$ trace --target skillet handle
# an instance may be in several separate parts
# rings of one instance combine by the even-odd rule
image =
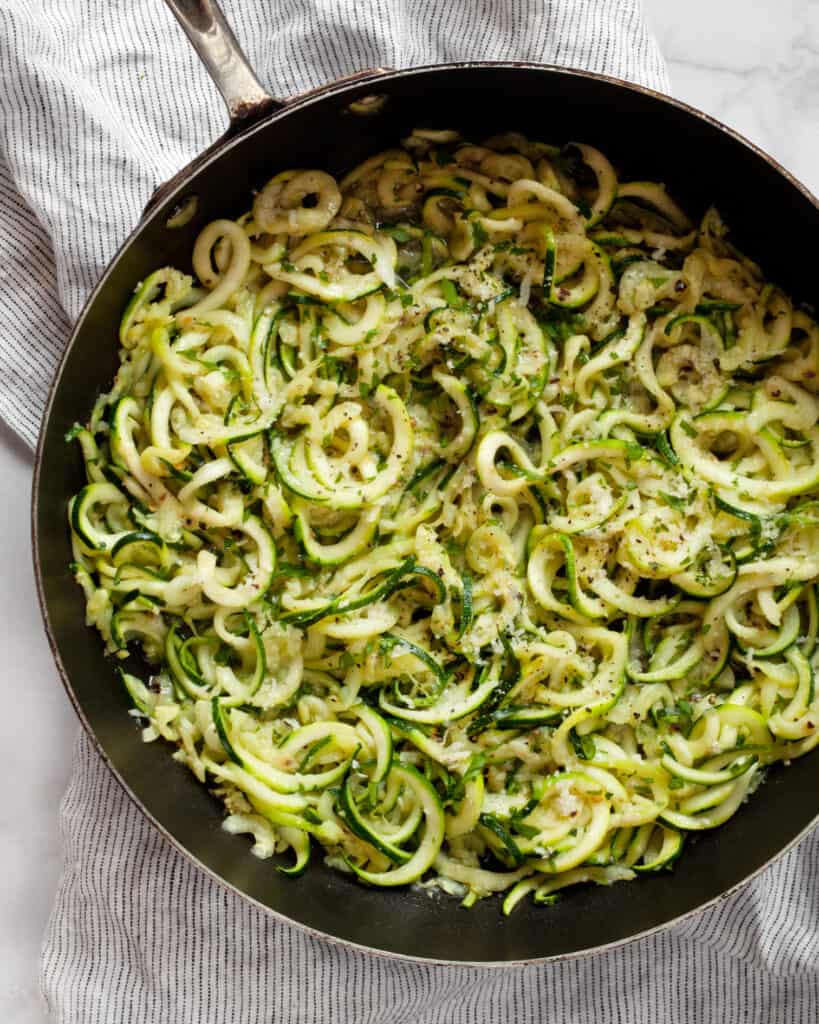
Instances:
[[[235,37],[216,0],[165,0],[183,29],[225,101],[230,119],[230,132],[236,132],[284,106],[283,102],[272,97],[260,83]]]
[[[143,218],[152,212],[170,193],[227,140],[284,107],[287,101],[276,99],[264,89],[249,63],[216,0],[165,0],[190,41],[225,101],[230,119],[227,131],[202,153],[154,191],[143,212]],[[346,76],[334,84],[377,76],[386,72],[386,68],[373,68]],[[323,86],[289,99],[301,99],[328,87]]]
[[[165,0],[168,6],[183,29],[225,101],[230,119],[227,131],[209,147],[167,181],[159,185],[148,201],[143,211],[143,219],[152,212],[175,188],[228,139],[283,107],[284,102],[273,97],[266,91],[257,78],[216,0]]]

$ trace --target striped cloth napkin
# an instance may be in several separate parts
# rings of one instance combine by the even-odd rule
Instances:
[[[200,872],[146,823],[82,734],[77,742],[71,783],[61,808],[65,866],[42,953],[42,986],[53,1020],[66,1024],[213,1024],[268,1021],[311,1024],[471,1024],[476,1022],[666,1024],[815,1024],[819,1019],[819,834],[815,834],[732,898],[674,928],[610,953],[555,965],[497,969],[451,968],[380,958],[317,939],[256,909]],[[161,0],[0,0],[0,226],[0,414],[31,447],[36,440],[45,397],[70,327],[93,284],[135,223],[151,191],[220,133],[225,119],[217,95]],[[588,68],[668,91],[665,67],[634,0],[291,0],[276,4],[233,0],[224,5],[252,62],[275,94],[285,96],[370,65],[402,66],[475,57],[543,61]]]

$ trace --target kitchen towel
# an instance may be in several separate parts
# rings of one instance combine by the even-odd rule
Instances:
[[[191,865],[140,815],[83,734],[77,741],[72,780],[61,809],[65,865],[43,951],[42,988],[53,1019],[61,1024],[432,1024],[494,1023],[651,1024],[805,1024],[819,1020],[819,835],[813,835],[737,895],[676,927],[616,951],[557,965],[501,969],[449,968],[383,959],[314,938],[255,909]],[[133,225],[152,190],[221,132],[225,120],[218,96],[161,0],[74,0],[0,0],[0,316],[0,415],[33,447],[50,381],[70,327],[93,284]],[[224,6],[253,64],[276,95],[288,95],[370,65],[402,66],[472,57],[535,60],[589,68],[668,91],[664,64],[642,21],[638,0],[290,0],[286,3],[232,0]]]

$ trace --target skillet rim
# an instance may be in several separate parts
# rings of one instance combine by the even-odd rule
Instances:
[[[334,81],[296,97],[243,130],[223,136],[173,176],[174,187],[144,214],[116,251],[87,298],[69,336],[49,389],[35,452],[31,497],[32,558],[38,602],[48,643],[66,693],[84,729],[109,771],[146,820],[191,863],[225,888],[262,911],[309,934],[312,938],[386,959],[430,966],[477,968],[523,967],[562,963],[618,949],[678,925],[732,897],[802,841],[819,823],[819,809],[811,821],[764,863],[723,892],[674,917],[636,933],[602,945],[545,956],[506,960],[446,960],[376,948],[329,934],[286,915],[251,896],[200,861],[186,846],[166,829],[143,804],[106,753],[74,691],[60,653],[47,608],[40,553],[38,522],[41,475],[48,429],[66,365],[88,313],[113,272],[144,227],[165,212],[171,202],[192,185],[213,162],[271,124],[330,97],[377,91],[379,84],[431,73],[477,69],[537,71],[572,79],[586,79],[647,96],[717,129],[763,160],[811,203],[819,215],[819,198],[777,160],[739,132],[697,108],[657,90],[613,76],[565,66],[519,61],[465,61],[426,65],[384,72],[367,79]]]

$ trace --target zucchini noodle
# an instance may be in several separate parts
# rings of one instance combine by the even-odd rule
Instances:
[[[621,180],[606,156],[586,144],[556,148],[510,133],[473,146],[453,131],[416,131],[400,146],[372,157],[338,181],[319,169],[284,171],[263,187],[245,216],[206,225],[193,247],[193,276],[163,267],[138,286],[120,324],[121,365],[111,390],[97,401],[87,425],[70,431],[82,448],[88,482],[69,504],[75,576],[150,741],[161,737],[227,808],[226,829],[252,836],[254,853],[297,875],[319,848],[330,865],[379,887],[423,883],[472,902],[502,892],[506,914],[526,895],[548,904],[560,889],[580,883],[608,884],[671,866],[687,833],[721,825],[753,794],[769,765],[803,755],[819,743],[819,699],[815,691],[819,509],[819,327],[734,246],[714,208],[695,226],[659,183]]]

